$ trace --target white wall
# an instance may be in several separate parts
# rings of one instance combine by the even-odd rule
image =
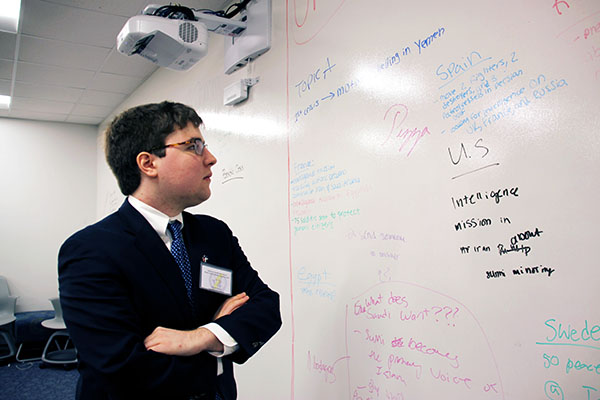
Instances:
[[[53,309],[47,298],[58,296],[57,269],[57,256],[59,247],[69,235],[93,221],[95,216],[96,194],[96,127],[89,125],[69,124],[0,118],[0,167],[1,173],[0,218],[2,224],[0,244],[0,275],[7,277],[11,294],[18,296],[16,312]]]

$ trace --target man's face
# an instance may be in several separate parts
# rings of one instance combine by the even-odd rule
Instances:
[[[183,209],[200,204],[210,197],[211,167],[218,161],[206,147],[201,156],[195,153],[193,143],[165,148],[166,156],[157,159],[158,165],[158,182],[161,196],[170,206]],[[193,138],[203,138],[199,129],[189,123],[185,128],[176,130],[165,139],[166,145],[188,141]]]

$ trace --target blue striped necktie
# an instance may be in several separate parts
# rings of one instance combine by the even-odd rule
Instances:
[[[181,271],[182,276],[184,280],[189,302],[194,310],[194,305],[192,293],[192,284],[191,267],[187,251],[186,250],[185,245],[181,231],[182,227],[180,221],[174,220],[169,222],[168,229],[172,236],[171,252],[175,260]]]

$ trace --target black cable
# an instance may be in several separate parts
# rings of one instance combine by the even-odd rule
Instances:
[[[166,5],[160,7],[154,11],[152,15],[163,17],[163,18],[174,19],[190,20],[195,21],[197,20],[193,12],[190,8],[182,6],[176,5]]]
[[[217,11],[209,9],[191,9],[195,12],[206,14],[213,15],[217,16],[222,17],[224,16],[224,12],[223,10]]]
[[[152,15],[170,19],[197,20],[195,16],[194,11],[200,12],[230,19],[246,8],[251,0],[245,0],[231,5],[225,10],[216,11],[208,9],[191,9],[187,7],[178,5],[165,5],[160,7],[153,12]]]
[[[240,2],[235,4],[234,4],[226,9],[224,17],[229,19],[236,15],[241,11],[246,8],[246,7],[251,0],[244,0]],[[230,12],[229,9],[234,8],[234,10]]]

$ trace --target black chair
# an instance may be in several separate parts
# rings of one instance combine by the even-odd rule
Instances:
[[[56,330],[50,337],[47,342],[42,354],[40,368],[50,365],[59,365],[68,369],[74,367],[78,363],[77,351],[71,340],[66,328],[62,315],[62,310],[60,304],[59,297],[50,299],[55,311],[55,317],[41,322],[44,327]]]
[[[25,362],[40,361],[44,347],[54,330],[46,328],[40,324],[42,321],[54,318],[55,311],[45,310],[39,310],[14,313],[16,318],[14,331],[15,335],[15,340],[17,347],[17,351],[15,358],[17,362]]]
[[[16,318],[14,314],[17,297],[11,296],[9,292],[8,285],[4,277],[0,276],[0,337],[2,341],[0,345],[2,349],[0,352],[0,360],[12,358],[16,352],[13,331],[14,322]]]

